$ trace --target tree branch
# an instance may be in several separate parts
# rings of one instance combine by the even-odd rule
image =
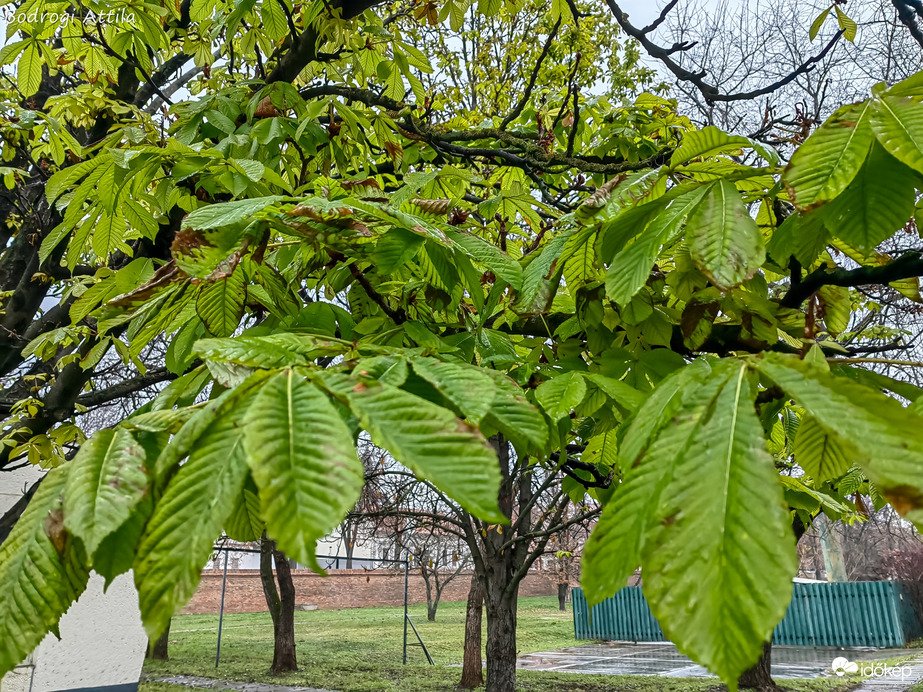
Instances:
[[[822,268],[816,270],[791,287],[779,303],[784,307],[797,308],[823,286],[857,287],[867,285],[886,285],[892,282],[923,275],[923,256],[918,249],[906,253],[884,265],[863,267],[851,270],[838,267],[834,269]]]

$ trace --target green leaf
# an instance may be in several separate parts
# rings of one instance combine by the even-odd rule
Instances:
[[[588,373],[583,376],[598,387],[610,398],[629,412],[634,412],[642,405],[646,398],[646,395],[623,381],[610,377],[595,373]]]
[[[832,7],[828,7],[815,18],[810,27],[809,33],[809,37],[812,42],[818,34],[820,29],[831,11]]]
[[[841,107],[795,151],[783,175],[783,180],[788,188],[793,202],[802,210],[836,197],[845,189],[857,174],[865,159],[874,137],[870,122],[870,101]]]
[[[824,222],[836,236],[850,245],[866,252],[870,252],[904,226],[913,214],[916,195],[915,190],[916,174],[891,156],[876,142],[872,147],[866,163],[852,182],[827,208]]]
[[[233,334],[243,316],[246,299],[246,283],[243,271],[238,269],[225,278],[209,283],[200,291],[196,300],[196,312],[203,322],[210,333],[219,337],[225,337]]]
[[[451,401],[464,416],[477,424],[486,416],[497,393],[497,388],[492,378],[484,372],[482,368],[454,362],[444,362],[431,358],[417,358],[412,361],[413,368],[417,375],[426,380]]]
[[[628,579],[641,563],[641,553],[648,529],[664,488],[669,481],[678,456],[690,442],[693,432],[718,387],[714,382],[704,385],[709,368],[700,360],[696,365],[686,367],[664,380],[652,393],[633,419],[619,451],[618,466],[624,470],[625,476],[589,538],[584,551],[581,584],[587,599],[592,604],[599,603],[626,585]]]
[[[225,522],[225,532],[231,539],[243,542],[251,542],[259,539],[265,527],[260,510],[260,504],[259,491],[253,480],[252,476],[248,476],[241,490],[240,494],[236,499],[234,507]]]
[[[241,492],[248,470],[243,448],[243,412],[236,405],[238,396],[213,401],[217,406],[205,411],[212,413],[199,423],[193,417],[170,444],[192,447],[187,460],[170,481],[155,508],[140,543],[134,565],[134,572],[143,622],[150,639],[156,639],[164,631],[175,611],[193,596],[200,580],[201,570],[212,551],[213,543],[218,537]],[[190,442],[191,432],[201,428],[205,429]]]
[[[267,534],[276,540],[281,549],[295,559],[321,572],[315,556],[316,543],[338,525],[357,500],[363,484],[363,467],[357,456],[351,433],[325,393],[290,370],[284,370],[265,382],[250,403],[244,421],[246,454],[261,497],[261,515],[266,523]]]
[[[812,417],[808,416],[799,426],[794,445],[794,458],[808,476],[814,479],[817,484],[840,477],[848,471],[851,465],[847,455],[848,451],[840,441],[826,430]]]
[[[811,266],[832,238],[823,222],[825,215],[823,210],[805,213],[795,213],[787,217],[773,232],[767,246],[767,253],[781,266],[788,266],[790,257],[794,256],[803,266]]]
[[[527,400],[522,390],[510,377],[503,373],[492,369],[484,370],[492,378],[497,389],[495,398],[491,404],[490,410],[481,425],[482,429],[489,428],[503,433],[521,453],[535,452],[540,453],[548,442],[549,432],[546,420],[540,411]]]
[[[586,383],[581,373],[569,372],[545,381],[536,389],[536,399],[551,419],[555,421],[569,415],[574,408],[579,405],[585,396],[587,390]]]
[[[912,511],[923,507],[923,452],[918,443],[921,418],[902,406],[897,400],[849,379],[838,377],[804,362],[797,357],[766,353],[758,363],[758,368],[810,413],[823,428],[859,452],[860,458],[856,460],[869,476],[885,493],[899,512],[914,521],[920,521],[920,515]]]
[[[43,60],[37,41],[33,40],[26,47],[19,58],[17,66],[17,84],[24,98],[28,98],[36,94],[41,86]]]
[[[732,690],[740,674],[759,660],[763,646],[787,610],[798,565],[790,519],[773,462],[767,451],[762,428],[756,413],[744,363],[723,360],[715,366],[714,374],[721,384],[687,446],[680,452],[669,485],[665,488],[642,554],[646,596],[667,637],[684,653],[719,675]]]
[[[203,339],[196,341],[191,353],[209,361],[234,363],[248,367],[261,368],[276,368],[297,365],[306,365],[308,361],[305,354],[312,354],[318,349],[342,351],[344,345],[325,341],[322,337],[316,338],[282,332],[263,336],[253,336],[241,335],[233,338]]]
[[[194,230],[207,230],[220,228],[248,220],[254,215],[267,207],[286,198],[279,196],[268,196],[259,198],[246,199],[213,204],[199,208],[192,212],[184,219],[183,228]]]
[[[838,5],[834,5],[835,12],[837,17],[837,22],[840,29],[843,30],[843,36],[849,41],[853,43],[856,37],[858,28],[857,23],[845,14]]]
[[[701,269],[720,287],[728,287],[738,284],[753,275],[765,259],[762,236],[756,224],[749,214],[733,184],[724,179],[710,185],[705,197],[691,215],[687,224],[687,239],[691,256]]]
[[[586,446],[581,455],[581,461],[585,463],[590,463],[610,468],[618,468],[618,447],[617,434],[613,430],[593,437],[587,442]]]
[[[418,235],[402,228],[392,228],[380,238],[372,255],[372,261],[380,275],[384,276],[398,269],[415,256],[424,243],[424,239]]]
[[[473,259],[488,268],[499,278],[506,282],[515,290],[520,290],[523,283],[523,271],[521,265],[498,248],[484,239],[469,233],[459,232],[450,232],[446,234]]]
[[[672,153],[669,167],[674,168],[681,164],[697,158],[713,156],[724,153],[737,153],[743,148],[756,148],[764,152],[763,146],[746,137],[730,135],[713,126],[707,126],[699,130],[693,130],[684,134],[681,145]]]
[[[696,206],[707,192],[707,188],[701,187],[683,195],[674,200],[667,209],[659,213],[641,233],[629,244],[619,251],[606,272],[606,295],[618,304],[624,306],[646,283],[662,246],[680,229],[687,216]]]
[[[115,531],[102,540],[92,560],[92,569],[105,578],[105,589],[109,586],[116,577],[129,571],[132,567],[135,557],[137,547],[153,508],[153,503],[150,497],[146,496],[136,506],[126,521]]]
[[[128,519],[134,508],[148,490],[148,480],[145,470],[145,451],[129,432],[121,428],[101,430],[84,442],[70,465],[64,504],[64,526],[73,534],[82,540],[89,555],[94,556],[103,539],[119,529]]]
[[[62,522],[61,496],[65,489],[68,466],[51,470],[43,479],[39,487],[7,537],[0,546],[0,677],[22,662],[44,638],[49,631],[55,631],[61,616],[85,589],[89,574],[81,543],[67,534]]]
[[[871,100],[870,125],[880,144],[893,156],[903,163],[919,172],[923,172],[923,105],[918,101],[888,94],[884,94]]]
[[[575,231],[571,229],[559,233],[552,239],[528,265],[523,274],[521,287],[515,309],[523,314],[544,312],[550,304],[558,287],[563,266],[559,266],[559,259],[568,240]]]
[[[357,385],[348,396],[350,406],[375,444],[386,449],[401,463],[448,494],[467,510],[484,520],[505,521],[498,508],[499,470],[496,453],[476,428],[457,418],[448,410],[419,397],[387,385],[371,383]]]
[[[848,288],[835,286],[822,286],[817,293],[821,312],[826,330],[836,336],[848,328],[852,312],[852,300]]]

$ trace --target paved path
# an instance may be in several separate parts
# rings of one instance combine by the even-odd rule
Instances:
[[[919,656],[897,667],[894,674],[878,677],[871,677],[864,681],[860,687],[856,688],[853,692],[901,692],[908,689],[913,685],[923,681],[923,656]]]
[[[222,680],[196,676],[182,675],[155,677],[150,678],[151,681],[179,685],[192,688],[217,690],[237,692],[331,692],[333,691],[304,687],[277,685],[273,684]]]
[[[644,675],[668,677],[710,677],[709,672],[678,652],[673,644],[666,642],[645,643],[612,642],[591,644],[521,656],[517,663],[518,668],[526,670],[542,670],[591,674],[630,675]],[[826,674],[832,674],[831,663],[838,656],[859,663],[886,657],[891,658],[918,653],[912,650],[862,648],[858,649],[844,649],[829,647],[802,647],[777,645],[772,648],[772,674],[779,678],[813,678]],[[877,687],[864,692],[892,692]],[[923,676],[923,656],[918,669]]]

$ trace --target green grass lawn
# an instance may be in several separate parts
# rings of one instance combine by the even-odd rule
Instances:
[[[220,667],[214,668],[218,616],[177,616],[171,626],[168,662],[147,661],[144,669],[149,678],[173,674],[189,674],[229,680],[271,682],[351,692],[440,692],[454,689],[461,669],[450,665],[462,662],[465,602],[440,603],[436,622],[427,622],[425,605],[410,606],[410,615],[437,665],[429,666],[420,647],[409,647],[409,665],[402,666],[402,608],[371,608],[296,612],[296,645],[300,672],[283,676],[271,676],[267,673],[272,657],[272,628],[268,613],[225,615]],[[582,692],[701,692],[718,689],[714,680],[590,675],[528,671],[518,672],[519,689],[534,692],[557,692],[564,689]],[[579,645],[574,638],[571,612],[558,611],[556,597],[520,599],[516,642],[520,654]],[[790,688],[806,692],[840,691],[849,687],[842,679],[829,679],[785,684]],[[143,692],[166,692],[177,688],[156,683],[142,685]]]

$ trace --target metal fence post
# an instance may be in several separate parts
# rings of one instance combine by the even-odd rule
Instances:
[[[404,562],[405,572],[404,607],[403,650],[403,664],[406,665],[407,661],[408,614],[408,593],[409,571],[409,559],[405,556]]]
[[[224,550],[225,556],[222,587],[219,617],[218,636],[217,643],[215,668],[218,668],[220,659],[221,639],[222,634],[223,616],[226,588],[229,552],[226,547]]]

